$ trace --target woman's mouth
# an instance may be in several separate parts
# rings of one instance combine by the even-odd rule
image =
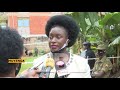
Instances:
[[[58,46],[56,45],[51,45],[51,48],[54,49],[58,48]]]

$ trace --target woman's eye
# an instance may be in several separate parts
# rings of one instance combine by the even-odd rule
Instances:
[[[60,37],[62,36],[57,36],[58,39],[62,38]]]
[[[49,35],[49,39],[52,39],[54,37],[50,36]]]

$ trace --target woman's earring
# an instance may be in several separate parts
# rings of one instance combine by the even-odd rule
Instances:
[[[18,70],[18,67],[16,67],[16,70]]]
[[[66,47],[67,45],[68,47],[69,39],[67,39],[66,43]]]

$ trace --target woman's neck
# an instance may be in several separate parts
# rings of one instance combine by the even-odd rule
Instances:
[[[70,57],[70,53],[66,51],[65,51],[61,53],[53,53],[53,57],[55,61],[56,61],[60,60],[65,62],[66,64],[68,62]]]

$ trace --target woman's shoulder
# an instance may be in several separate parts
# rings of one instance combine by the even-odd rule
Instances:
[[[88,60],[78,55],[75,55],[74,53],[73,58],[74,58],[73,61],[75,67],[77,67],[78,72],[80,72],[81,77],[88,78],[92,77],[90,75],[90,68],[88,64]]]
[[[73,55],[74,61],[78,63],[83,64],[88,63],[88,60],[78,55],[74,54]]]
[[[34,58],[33,65],[35,65],[36,63],[43,62],[46,60],[46,59],[49,53],[46,54],[35,59]]]

